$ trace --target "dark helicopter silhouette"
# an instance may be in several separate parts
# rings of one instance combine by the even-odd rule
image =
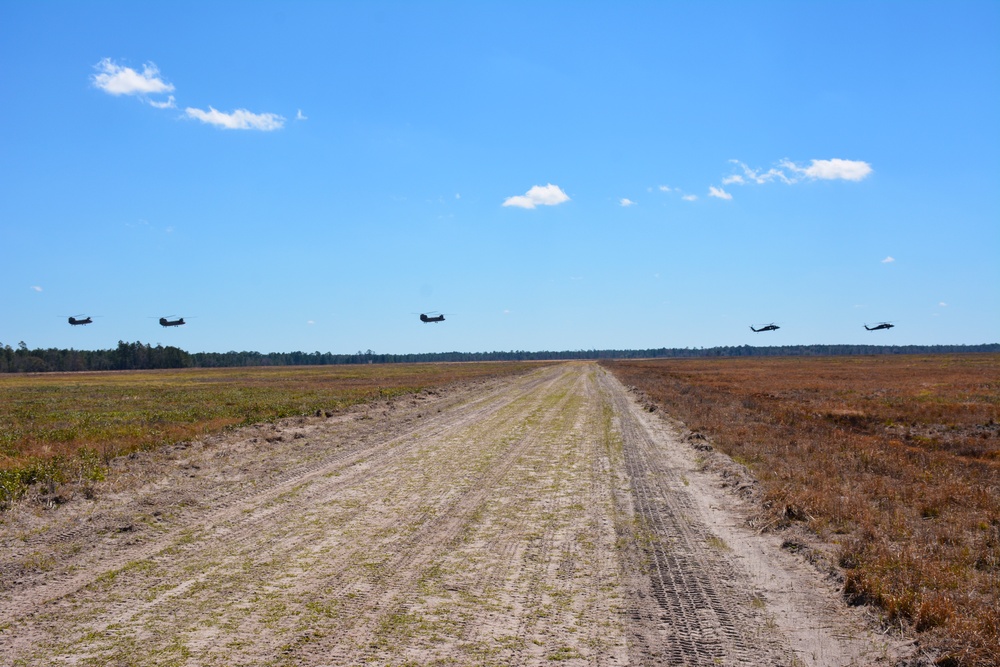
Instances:
[[[183,317],[181,317],[176,320],[170,320],[162,316],[159,320],[159,324],[164,327],[169,327],[180,326],[186,324]]]
[[[882,322],[873,327],[869,327],[866,323],[864,326],[867,331],[884,330],[892,329],[895,325],[889,322]]]
[[[421,313],[420,316],[420,320],[425,323],[433,323],[442,322],[446,320],[444,314],[439,314],[435,316],[429,316],[425,314]]]
[[[68,323],[73,326],[85,325],[93,323],[92,317],[88,316],[78,319],[71,315],[68,319]]]
[[[771,331],[779,329],[780,327],[774,323],[770,323],[759,328],[754,328],[751,324],[750,329],[755,332],[760,332]]]

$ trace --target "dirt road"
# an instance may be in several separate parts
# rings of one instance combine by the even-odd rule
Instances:
[[[643,410],[617,381],[594,363],[575,363],[544,367],[528,375],[358,409],[332,418],[317,417],[250,429],[116,462],[115,472],[93,500],[77,499],[51,511],[27,503],[9,512],[0,526],[0,650],[4,665],[543,665],[828,665],[873,664],[887,659],[888,650],[839,604],[833,586],[769,538],[743,528],[735,497],[720,489],[712,473],[701,472],[697,453],[668,422]]]

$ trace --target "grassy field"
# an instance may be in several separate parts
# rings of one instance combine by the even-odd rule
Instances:
[[[839,546],[836,556],[846,575],[845,592],[852,603],[871,603],[883,611],[887,622],[916,633],[922,645],[940,654],[942,665],[996,665],[1000,651],[1000,355],[943,355],[927,356],[621,361],[604,364],[624,382],[637,387],[692,429],[709,434],[718,448],[751,469],[763,486],[760,526],[773,530],[798,521]]]
[[[514,363],[472,363],[464,364],[418,364],[260,368],[188,369],[171,371],[29,374],[0,375],[0,508],[36,483],[54,492],[56,486],[66,480],[100,480],[110,459],[129,452],[202,436],[231,427],[274,420],[289,416],[334,411],[343,407],[446,385],[451,382],[519,373],[538,364]]]

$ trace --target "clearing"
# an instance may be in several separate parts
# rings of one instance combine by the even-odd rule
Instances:
[[[724,489],[677,424],[645,410],[613,376],[595,363],[576,362],[542,367],[530,373],[350,408],[332,417],[303,417],[118,459],[92,500],[80,498],[53,510],[22,501],[3,516],[0,538],[0,655],[13,665],[548,665],[849,665],[892,664],[907,648],[867,630],[861,610],[845,607],[835,582],[780,546],[781,538],[748,530],[739,496]]]

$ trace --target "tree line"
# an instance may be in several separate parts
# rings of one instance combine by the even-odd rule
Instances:
[[[966,345],[868,345],[728,346],[701,348],[618,349],[562,351],[516,351],[379,354],[370,350],[347,354],[312,352],[263,353],[257,352],[189,353],[176,347],[119,341],[116,349],[90,351],[70,349],[30,349],[22,340],[16,348],[0,344],[0,373],[129,370],[226,367],[319,365],[408,363],[427,362],[462,362],[552,360],[793,356],[879,355],[957,353],[1000,353],[1000,344]]]

